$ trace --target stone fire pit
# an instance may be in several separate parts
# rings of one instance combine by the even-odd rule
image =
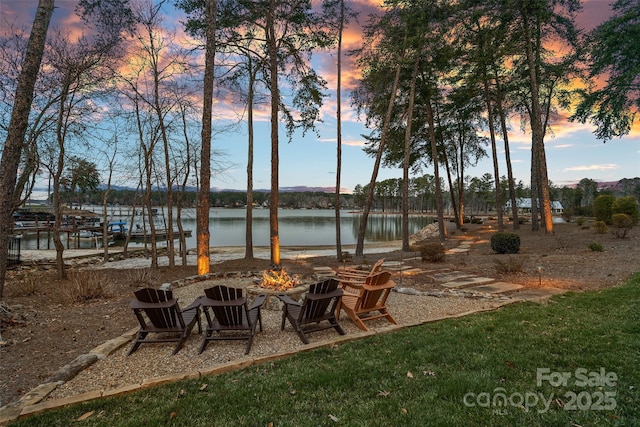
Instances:
[[[277,311],[282,310],[282,303],[276,296],[280,294],[284,294],[297,301],[301,299],[302,295],[309,290],[309,284],[300,284],[286,290],[276,290],[262,287],[258,284],[255,284],[247,286],[246,291],[248,299],[251,303],[258,295],[263,294],[268,295],[262,308],[263,309]]]

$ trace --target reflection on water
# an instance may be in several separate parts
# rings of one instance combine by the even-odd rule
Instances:
[[[280,242],[282,246],[306,246],[335,245],[335,212],[331,210],[280,210],[278,215]],[[212,209],[210,217],[210,242],[212,247],[221,246],[245,246],[245,209]],[[371,214],[368,218],[365,236],[365,243],[398,240],[402,239],[402,216],[398,214]],[[269,210],[265,209],[253,210],[253,245],[258,246],[270,246]],[[361,217],[360,213],[341,212],[341,243],[347,245],[356,243]],[[409,218],[409,234],[415,233],[433,221],[431,217],[412,214]],[[192,236],[187,238],[187,248],[196,248],[196,218],[187,218],[182,220],[184,230],[192,230]],[[35,238],[24,238],[22,244],[23,249],[36,249]],[[41,238],[40,248],[47,248],[46,235]],[[163,224],[160,218],[157,223]]]

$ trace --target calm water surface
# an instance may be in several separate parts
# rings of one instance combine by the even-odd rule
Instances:
[[[312,246],[335,245],[335,212],[331,210],[300,210],[280,209],[279,214],[279,237],[282,246]],[[211,209],[210,214],[210,238],[211,246],[245,246],[245,209]],[[386,214],[374,213],[369,215],[365,237],[365,243],[399,240],[402,238],[402,216],[398,214]],[[269,246],[269,209],[253,209],[253,246]],[[347,245],[356,243],[361,217],[360,213],[342,211],[341,216],[341,243]],[[192,231],[192,236],[187,238],[187,248],[196,247],[196,223],[194,211],[183,212],[183,229]],[[413,234],[433,221],[431,217],[424,215],[409,215],[409,233]],[[35,238],[25,237],[22,243],[23,249],[36,249]],[[157,227],[163,228],[163,218],[159,214],[155,219]],[[41,239],[40,248],[46,249],[46,237]],[[130,223],[130,218],[118,217],[113,220],[124,220]],[[133,223],[143,225],[141,218],[136,218]],[[93,212],[101,212],[97,207]]]

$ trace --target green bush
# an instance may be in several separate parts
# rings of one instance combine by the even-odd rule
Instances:
[[[603,247],[600,243],[592,242],[588,245],[588,246],[591,251],[597,252],[601,252],[603,251]]]
[[[518,234],[507,232],[499,232],[492,235],[491,240],[491,247],[494,252],[501,254],[514,254],[519,252],[520,244],[520,237]]]
[[[633,219],[630,215],[623,213],[617,213],[612,215],[612,226],[616,229],[614,230],[616,237],[621,238],[625,238],[627,233],[634,225]]]
[[[581,227],[581,226],[585,224],[585,220],[586,221],[584,217],[578,217],[576,220],[576,224]]]
[[[633,225],[637,225],[640,219],[640,215],[638,207],[638,203],[637,199],[633,196],[627,196],[618,198],[614,201],[611,207],[612,214],[625,214],[630,216],[633,221]]]
[[[421,257],[422,261],[439,262],[443,262],[445,258],[445,251],[444,246],[440,243],[424,243],[420,248]]]
[[[605,222],[603,221],[596,221],[594,224],[594,228],[596,233],[599,234],[605,234],[608,232],[608,228]]]
[[[602,221],[606,224],[610,224],[611,222],[612,208],[615,198],[613,195],[600,195],[595,198],[594,203],[594,213],[597,220]]]

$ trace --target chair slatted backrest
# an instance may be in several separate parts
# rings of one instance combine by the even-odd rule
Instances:
[[[381,286],[390,281],[391,273],[387,271],[381,271],[381,272],[368,276],[365,283],[367,285],[360,307],[363,309],[367,309],[375,307],[379,304],[380,300],[384,293],[389,291],[385,288],[376,289],[377,286]]]
[[[177,305],[169,308],[146,308],[144,311],[153,326],[160,329],[165,328],[172,328],[178,326],[180,323],[177,313]],[[134,292],[136,299],[141,302],[150,303],[166,302],[173,299],[172,291],[168,290],[161,290],[150,288],[144,288]]]
[[[211,307],[215,317],[220,324],[226,327],[229,326],[235,326],[243,324],[245,305],[239,306],[229,306]],[[205,294],[208,298],[219,301],[232,301],[243,297],[243,293],[242,289],[229,287],[221,285],[218,285],[211,288],[205,289]]]
[[[385,259],[383,258],[382,258],[378,260],[374,264],[371,269],[371,274],[376,273],[377,273],[382,270],[381,269],[384,263]]]
[[[331,298],[326,298],[314,301],[307,299],[305,301],[304,309],[301,314],[302,319],[316,319],[325,315],[329,306],[332,301]],[[317,294],[327,294],[337,289],[340,283],[334,278],[329,278],[329,279],[310,285],[308,293]]]

